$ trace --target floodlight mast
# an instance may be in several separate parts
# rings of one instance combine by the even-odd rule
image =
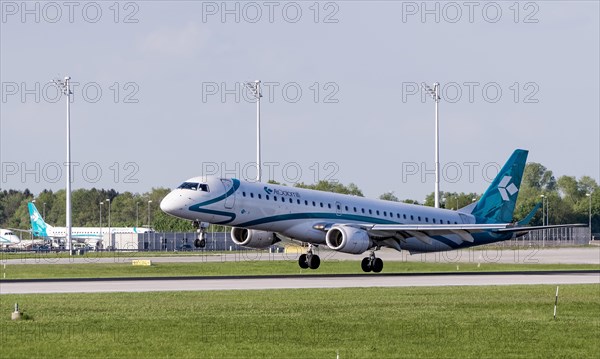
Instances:
[[[70,89],[70,77],[66,76],[63,80],[55,79],[54,82],[59,88],[64,96],[66,95],[67,108],[66,131],[66,152],[67,157],[66,164],[67,169],[66,192],[66,226],[65,230],[66,234],[66,243],[67,249],[71,255],[72,253],[72,219],[71,196],[71,177],[72,173],[71,168],[70,134],[70,103],[72,92]]]
[[[439,102],[441,98],[439,95],[439,90],[440,84],[436,82],[433,85],[433,89],[424,83],[422,85],[424,90],[434,99],[435,103],[435,188],[434,192],[435,204],[435,208],[439,208]]]
[[[261,141],[260,118],[260,99],[262,96],[260,85],[261,81],[256,79],[254,82],[246,82],[246,85],[256,99],[257,107],[257,182],[261,182],[262,175],[261,156]]]

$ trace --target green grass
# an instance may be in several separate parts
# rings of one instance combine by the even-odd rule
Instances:
[[[456,358],[551,358],[598,358],[600,350],[600,285],[561,285],[557,320],[552,319],[555,286],[532,286],[320,289],[241,291],[76,294],[30,295],[0,295],[0,345],[2,358],[73,358],[77,357],[110,358],[120,357],[195,358],[335,358],[337,350],[342,358],[397,358],[401,357]],[[18,322],[9,321],[14,302],[18,302],[30,319]]]
[[[119,259],[116,263],[55,264],[7,264],[5,268],[0,264],[0,278],[5,278],[0,280],[44,278],[81,278],[171,276],[205,276],[228,275],[261,275],[294,274],[312,275],[321,274],[363,274],[358,261],[350,261],[328,260],[322,262],[318,270],[300,269],[295,261],[261,261],[241,259],[237,261],[220,262],[155,263],[151,266],[133,266],[130,260]],[[600,270],[600,265],[582,264],[515,264],[483,263],[479,266],[475,263],[433,263],[386,261],[383,273],[453,272],[512,271],[550,270],[572,270],[591,269]]]

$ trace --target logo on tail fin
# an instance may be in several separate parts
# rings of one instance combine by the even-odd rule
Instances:
[[[498,186],[498,191],[499,191],[503,201],[509,201],[511,196],[518,192],[519,189],[515,185],[514,183],[510,183],[512,176],[504,176]]]

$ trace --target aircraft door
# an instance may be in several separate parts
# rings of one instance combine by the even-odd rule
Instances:
[[[235,192],[233,192],[233,193],[225,198],[224,202],[224,206],[226,209],[230,209],[234,207],[235,203]],[[225,193],[226,193],[231,190],[233,186],[233,182],[229,179],[221,179],[221,181],[224,187]]]

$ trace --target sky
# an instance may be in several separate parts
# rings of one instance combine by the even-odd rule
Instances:
[[[234,2],[155,1],[39,2],[1,1],[0,46],[0,77],[2,88],[0,115],[0,188],[39,191],[66,187],[66,98],[58,93],[51,80],[71,76],[71,144],[74,189],[95,187],[142,193],[156,187],[175,187],[186,179],[203,174],[252,179],[256,177],[256,103],[243,84],[248,81],[262,80],[261,119],[263,178],[288,183],[333,180],[355,184],[370,198],[392,190],[397,197],[421,200],[434,189],[434,102],[422,89],[421,83],[441,83],[439,110],[441,191],[482,193],[511,153],[518,148],[529,149],[529,161],[540,162],[556,175],[600,177],[600,30],[598,1],[478,2],[346,1],[326,2]]]

